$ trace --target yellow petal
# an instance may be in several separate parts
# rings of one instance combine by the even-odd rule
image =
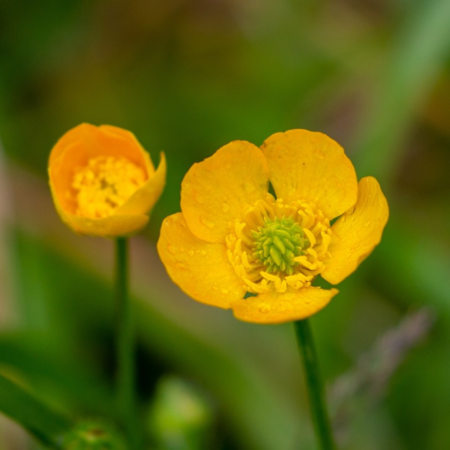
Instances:
[[[356,205],[339,218],[332,227],[332,240],[329,247],[331,257],[325,269],[320,275],[331,283],[336,284],[340,282],[356,270],[359,265],[372,251],[376,245],[380,242],[383,230],[387,222],[389,214],[388,204],[376,179],[372,177],[367,177],[360,180],[359,185],[358,200]]]
[[[133,133],[127,130],[117,127],[109,125],[102,125],[98,128],[103,131],[117,136],[117,135],[133,143],[136,148],[139,148],[143,155],[149,176],[155,171],[152,161],[151,162],[150,156],[147,152],[142,146]]]
[[[268,162],[270,173],[270,180],[278,197],[288,201],[300,199],[314,204],[330,219],[338,216],[355,204],[357,197],[357,178],[352,164],[339,144],[324,134],[305,130],[291,130],[284,133],[277,133],[269,137],[263,144],[261,148]]]
[[[228,309],[232,301],[243,297],[245,291],[242,281],[238,278],[228,260],[226,245],[221,243],[210,243],[200,240],[190,232],[182,213],[178,213],[166,218],[163,222],[157,247],[161,259],[171,279],[188,295],[198,301],[206,304]]]
[[[126,202],[115,210],[113,215],[122,215],[147,214],[158,200],[164,188],[166,179],[166,161],[164,153],[161,153],[160,159],[160,163],[157,170],[150,177],[143,186],[136,191]]]
[[[230,224],[235,218],[240,216],[243,205],[251,203],[264,196],[267,191],[268,183],[268,171],[266,162],[259,148],[246,141],[234,141],[218,150],[215,154],[202,162],[193,165],[186,175],[182,183],[181,200],[181,208],[189,228],[194,235],[209,242],[223,242],[228,231]]]
[[[131,215],[113,215],[108,217],[97,219],[93,219],[77,216],[69,212],[66,208],[62,206],[59,198],[56,194],[55,189],[50,181],[51,192],[56,209],[62,220],[68,226],[77,233],[85,235],[105,237],[113,237],[128,236],[136,233],[142,229],[147,223],[149,219],[148,215],[139,214]]]
[[[294,292],[278,293],[274,291],[266,294],[262,294],[233,302],[232,307],[235,317],[241,320],[248,322],[266,324],[275,324],[304,319],[316,313],[326,306],[334,296],[338,293],[337,289],[326,290],[315,287],[309,287]]]
[[[117,237],[128,236],[136,233],[142,229],[147,223],[150,218],[146,215],[118,215],[97,219],[92,219],[69,214],[59,207],[57,201],[55,200],[57,210],[61,218],[71,229],[77,233],[85,235],[104,237]]]
[[[66,164],[73,168],[74,163],[81,164],[85,164],[89,159],[102,155],[121,157],[125,157],[138,166],[146,169],[147,174],[150,175],[154,170],[152,165],[148,166],[148,161],[146,157],[147,153],[142,147],[132,133],[125,130],[119,133],[117,127],[108,126],[104,125],[99,127],[88,124],[82,124],[66,132],[58,141],[53,148],[50,155],[49,168],[54,164],[56,160],[64,155],[66,156]],[[76,151],[69,150],[75,146]],[[65,155],[69,151],[71,155]]]
[[[142,147],[131,132],[115,127],[105,125],[98,127],[88,124],[81,124],[66,133],[57,143],[52,150],[49,161],[49,180],[53,198],[58,212],[64,222],[76,232],[96,236],[112,237],[129,235],[135,233],[145,226],[148,221],[147,215],[159,197],[163,189],[165,182],[166,165],[164,155],[161,155],[161,161],[156,173],[149,155]],[[138,189],[118,208],[112,212],[110,216],[99,218],[91,218],[81,217],[78,211],[79,207],[73,188],[74,173],[88,163],[92,159],[100,156],[111,156],[119,158],[125,158],[136,165],[144,171],[144,184]]]
[[[74,142],[78,142],[82,141],[82,137],[92,129],[97,127],[89,124],[83,123],[65,133],[57,142],[52,149],[50,154],[49,161],[49,167],[53,164],[55,160],[59,158],[68,146],[73,144]]]

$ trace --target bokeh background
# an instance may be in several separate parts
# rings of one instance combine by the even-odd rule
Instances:
[[[63,226],[53,209],[45,172],[50,149],[63,133],[82,122],[120,126],[133,131],[156,163],[162,150],[168,158],[168,182],[147,229],[132,240],[132,282],[138,325],[139,387],[142,414],[160,449],[221,449],[282,450],[315,448],[292,325],[260,326],[236,321],[229,312],[200,305],[186,297],[168,279],[154,249],[163,217],[179,210],[180,183],[188,168],[231,140],[244,139],[259,145],[272,133],[298,127],[325,132],[342,144],[360,176],[377,176],[390,203],[391,216],[381,244],[358,271],[340,285],[340,294],[312,321],[341,449],[438,450],[450,448],[450,226],[450,2],[446,0],[164,0],[71,0],[50,2],[0,1],[0,371],[13,377],[58,408],[84,416],[100,416],[112,412],[114,321],[111,290],[113,241],[76,236]],[[175,440],[163,434],[167,426],[157,408],[182,415],[208,429],[200,438]],[[0,450],[40,449],[6,418],[0,416]]]

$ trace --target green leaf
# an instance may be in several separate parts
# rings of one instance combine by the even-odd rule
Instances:
[[[32,434],[44,443],[55,448],[59,448],[62,435],[68,431],[71,427],[71,421],[61,413],[56,412],[36,397],[12,381],[0,374],[0,410],[6,415],[20,424]]]

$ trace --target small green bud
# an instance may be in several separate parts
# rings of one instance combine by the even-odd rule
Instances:
[[[82,421],[73,430],[64,436],[62,447],[63,450],[126,450],[126,447],[122,439],[111,425],[90,421]]]
[[[182,379],[171,377],[162,380],[158,385],[156,395],[147,419],[149,430],[156,448],[167,450],[193,450],[210,448],[211,429],[214,421],[213,409],[203,393]]]

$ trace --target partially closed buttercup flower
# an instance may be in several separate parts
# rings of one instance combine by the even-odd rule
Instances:
[[[339,292],[335,289],[325,290],[313,285],[318,275],[333,284],[337,284],[353,272],[380,241],[383,229],[388,219],[388,205],[377,181],[372,177],[362,178],[358,184],[354,168],[341,146],[324,134],[302,130],[292,130],[285,133],[277,133],[268,138],[260,148],[246,141],[234,141],[218,150],[213,156],[193,166],[183,179],[181,195],[181,212],[164,219],[158,244],[159,254],[171,278],[185,292],[194,299],[207,304],[227,309],[232,308],[235,316],[241,320],[259,323],[277,323],[303,319],[319,311]],[[269,193],[269,181],[277,197]]]
[[[81,124],[66,133],[56,144],[52,150],[49,161],[49,177],[51,190],[56,208],[63,221],[77,233],[96,236],[111,237],[125,236],[135,233],[145,226],[149,219],[149,213],[160,196],[165,185],[166,165],[164,154],[162,152],[159,166],[156,171],[149,156],[132,133],[121,128],[104,125],[98,127],[88,124]]]

